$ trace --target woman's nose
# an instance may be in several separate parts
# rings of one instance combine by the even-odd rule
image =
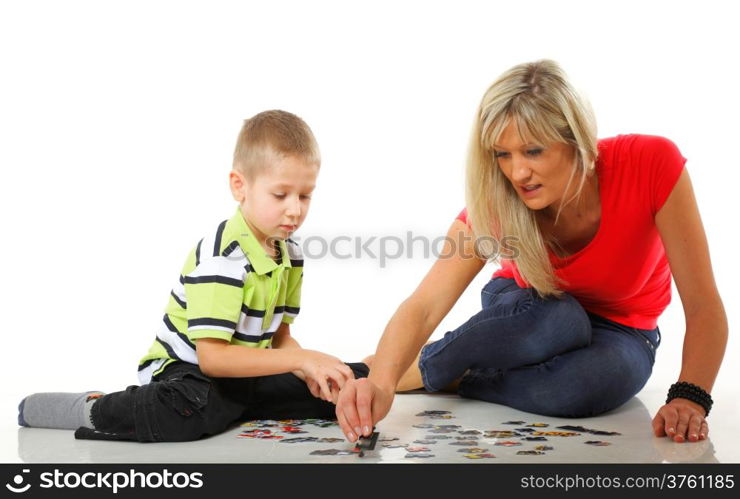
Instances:
[[[512,160],[512,180],[518,183],[523,183],[531,177],[532,171],[528,166],[523,158],[514,157]]]

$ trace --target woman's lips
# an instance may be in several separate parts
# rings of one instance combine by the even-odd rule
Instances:
[[[524,186],[520,186],[520,190],[526,198],[527,197],[528,197],[536,195],[541,190],[542,186],[541,184],[537,184],[537,187],[533,189],[529,190],[525,189],[525,187]]]

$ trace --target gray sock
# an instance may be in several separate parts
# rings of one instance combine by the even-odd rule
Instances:
[[[75,430],[80,427],[94,428],[90,416],[90,412],[93,405],[103,393],[93,391],[81,393],[38,393],[30,395],[21,401],[19,408],[18,423],[22,426],[26,426],[44,428],[71,429]]]

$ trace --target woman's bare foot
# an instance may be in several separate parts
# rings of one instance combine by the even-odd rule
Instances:
[[[372,364],[374,360],[375,355],[373,354],[372,354],[361,360],[363,361],[360,361],[368,366],[368,368],[372,368]]]
[[[419,361],[421,352],[419,352],[413,362],[402,376],[399,381],[396,388],[396,392],[400,392],[421,389],[423,388],[422,376],[419,367]]]

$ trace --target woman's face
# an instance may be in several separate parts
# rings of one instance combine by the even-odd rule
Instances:
[[[573,147],[563,143],[541,144],[526,140],[520,137],[515,121],[511,120],[503,131],[495,144],[493,153],[496,157],[501,170],[510,182],[523,202],[532,210],[546,210],[546,214],[554,216],[563,200],[572,197],[577,183],[572,183],[570,192],[566,196],[565,189],[573,168],[574,152]],[[531,191],[525,187],[534,187]]]

